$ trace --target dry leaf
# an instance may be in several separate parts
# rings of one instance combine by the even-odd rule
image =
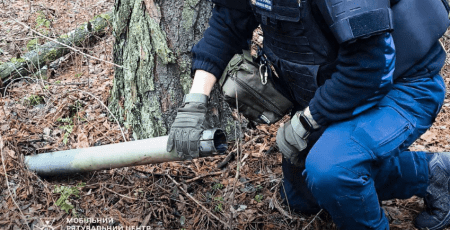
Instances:
[[[10,128],[9,124],[5,124],[1,126],[0,129],[2,131],[6,131],[10,129]]]
[[[17,159],[16,153],[12,150],[8,149],[10,148],[5,148],[5,150],[4,150],[8,155],[14,159]]]
[[[78,149],[79,148],[88,148],[89,146],[89,145],[88,139],[85,133],[84,132],[80,132],[77,136],[77,143],[73,145]]]
[[[435,138],[436,140],[436,134],[434,130],[429,130],[419,138],[421,138],[421,139],[426,141],[427,142],[432,142]]]

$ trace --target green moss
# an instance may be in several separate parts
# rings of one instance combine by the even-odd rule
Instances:
[[[111,19],[111,15],[104,13],[106,14],[101,14],[98,16],[104,19],[109,21]]]
[[[16,57],[10,59],[11,64],[12,63],[21,63],[25,62],[25,59],[21,58],[14,58]]]
[[[141,122],[134,124],[140,126],[135,128],[134,130],[140,129],[138,130],[142,133],[138,134],[139,138],[147,138],[161,136],[167,134],[167,131],[165,127],[159,119],[163,117],[161,112],[160,103],[157,97],[153,95],[142,107],[140,112],[141,118]]]
[[[173,52],[172,52],[168,46],[165,32],[161,29],[160,25],[152,18],[151,18],[147,15],[146,14],[147,19],[145,19],[149,22],[149,26],[151,31],[151,40],[153,47],[154,52],[156,53],[161,60],[163,64],[167,65],[169,63],[174,63],[176,59]]]
[[[184,94],[188,94],[192,85],[192,79],[190,73],[190,63],[182,62],[180,64],[181,73],[180,76],[180,83],[183,89]]]
[[[98,15],[97,15],[91,20],[89,21],[92,22],[93,22],[100,18],[104,19],[108,21],[111,19],[111,15],[110,15],[106,13]]]
[[[96,16],[91,20],[89,22],[96,27],[92,28],[94,29],[94,31],[98,32],[103,30],[108,26],[111,19],[111,15],[106,13],[105,14],[101,14]],[[99,19],[105,19],[103,20],[97,20]]]
[[[185,0],[182,14],[183,28],[186,30],[188,30],[192,28],[195,22],[195,16],[196,12],[195,7],[200,1],[201,0]]]
[[[44,59],[47,61],[52,61],[56,60],[59,56],[58,55],[58,50],[56,49],[52,49],[54,50],[49,51],[46,55]]]
[[[45,27],[48,29],[48,27],[49,29],[51,24],[50,20],[47,19],[43,12],[39,11],[41,12],[38,12],[38,15],[36,19],[36,28]]]
[[[37,106],[35,105],[43,104],[44,102],[44,100],[42,96],[34,95],[33,95],[29,96],[29,97],[25,99],[27,103],[28,104],[32,106]]]
[[[36,38],[37,39],[33,39],[29,41],[26,45],[26,46],[29,51],[33,50],[37,47],[38,43],[38,39]]]
[[[231,119],[230,118],[225,126],[225,132],[228,137],[229,135],[227,134],[232,134],[232,131],[233,133],[235,128],[235,124],[234,120]]]

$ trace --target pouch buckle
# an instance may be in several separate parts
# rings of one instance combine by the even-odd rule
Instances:
[[[261,83],[264,85],[268,84],[267,83],[268,72],[268,68],[266,64],[260,64],[259,69],[259,74],[261,79]],[[263,68],[264,70],[264,75],[263,72]]]

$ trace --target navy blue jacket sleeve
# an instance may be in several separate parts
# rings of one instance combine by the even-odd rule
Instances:
[[[222,6],[216,5],[213,10],[213,14],[209,21],[210,27],[205,31],[204,36],[192,49],[193,57],[193,71],[200,69],[211,73],[219,80],[227,64],[236,53],[242,53],[242,49],[249,49],[247,40],[251,39],[253,31],[258,25],[258,23],[252,11],[230,9]]]
[[[309,104],[311,113],[314,119],[321,125],[326,125],[333,122],[350,118],[374,106],[388,93],[392,86],[395,61],[395,49],[393,39],[390,33],[384,33],[384,34],[372,36],[368,38],[356,40],[355,42],[342,44],[339,50],[338,56],[337,71],[332,74],[331,79],[327,80],[316,92],[314,97]]]

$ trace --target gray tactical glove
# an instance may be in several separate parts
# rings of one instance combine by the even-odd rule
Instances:
[[[305,115],[304,111],[300,111],[295,114],[288,122],[278,129],[276,140],[278,146],[284,157],[288,160],[293,164],[297,166],[304,166],[304,160],[307,154],[304,150],[307,148],[308,138],[311,133],[320,127],[312,118],[309,113],[309,116]]]
[[[186,159],[190,159],[199,157],[199,140],[204,129],[206,129],[205,124],[205,118],[207,111],[207,106],[208,96],[198,93],[194,93],[185,95],[183,106],[178,109],[177,115],[170,131],[167,146],[167,151],[170,152],[175,147],[179,157]]]

